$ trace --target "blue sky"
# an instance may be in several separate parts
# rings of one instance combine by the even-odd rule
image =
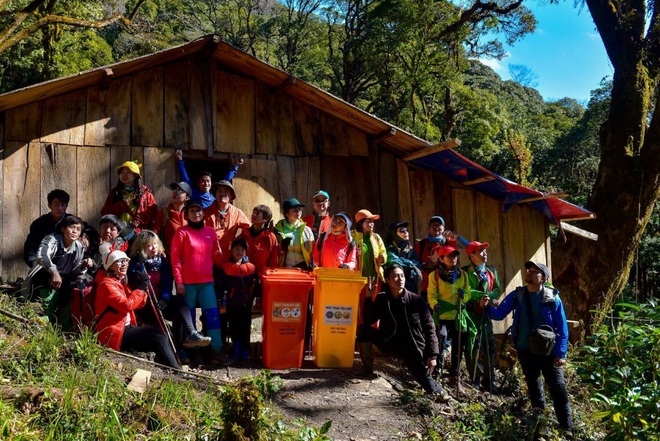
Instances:
[[[537,1],[524,3],[535,15],[538,22],[536,31],[511,47],[506,48],[509,57],[499,60],[480,60],[485,64],[489,65],[504,79],[510,79],[508,64],[522,64],[528,67],[538,76],[536,88],[546,101],[567,97],[574,98],[586,104],[591,90],[596,89],[603,77],[612,75],[612,68],[607,57],[601,40],[586,6],[580,10],[573,7],[573,1],[569,0],[555,5],[539,5]]]

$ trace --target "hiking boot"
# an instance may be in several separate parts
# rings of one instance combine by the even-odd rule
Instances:
[[[181,365],[190,365],[190,359],[186,351],[183,348],[179,350],[177,354],[179,358]]]
[[[202,334],[195,330],[189,335],[185,339],[182,345],[187,348],[202,347],[209,346],[211,343],[211,338],[202,335]]]
[[[361,377],[369,377],[374,375],[373,366],[374,361],[373,344],[370,342],[358,342],[358,347],[360,355],[362,362],[362,366],[357,375]]]
[[[217,350],[213,350],[212,353],[212,364],[226,366],[233,364],[233,360],[225,355],[221,349]]]
[[[450,402],[451,398],[449,394],[445,389],[440,389],[442,390],[433,393],[434,400],[439,403],[445,403]]]

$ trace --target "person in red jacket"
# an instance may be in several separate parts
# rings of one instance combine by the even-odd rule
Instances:
[[[171,247],[171,259],[173,272],[177,293],[185,296],[185,300],[192,317],[196,317],[196,309],[198,302],[201,307],[206,323],[207,334],[211,339],[211,346],[213,350],[213,363],[227,365],[233,362],[222,353],[223,344],[220,318],[214,285],[214,263],[217,268],[221,267],[223,262],[222,253],[214,230],[204,225],[204,210],[200,199],[191,199],[186,205],[185,211],[188,225],[179,228],[174,235]]]
[[[268,206],[262,205],[257,205],[253,210],[251,217],[252,222],[252,226],[248,229],[243,230],[240,238],[246,241],[248,246],[247,251],[247,256],[250,262],[254,265],[257,272],[257,279],[254,291],[261,292],[261,283],[258,275],[266,268],[274,268],[278,266],[279,252],[279,247],[276,236],[270,229],[272,218],[272,212]],[[257,302],[254,307],[257,311],[261,311],[261,296],[256,294]]]
[[[256,267],[247,259],[248,244],[243,238],[233,240],[230,246],[231,258],[223,264],[219,283],[224,287],[223,297],[227,298],[227,314],[229,321],[229,328],[234,350],[234,360],[248,360],[250,348],[250,334],[252,314],[252,308],[255,294],[254,287],[256,280]]]
[[[169,256],[172,239],[176,231],[179,227],[187,225],[187,221],[185,217],[185,204],[191,198],[192,190],[190,186],[185,182],[173,183],[169,186],[172,192],[170,205],[158,211],[154,224],[153,231],[157,233],[162,240],[165,249],[165,253]]]
[[[102,258],[106,276],[101,280],[96,289],[96,295],[94,307],[96,326],[99,332],[98,341],[103,345],[119,351],[126,351],[155,352],[161,363],[177,369],[181,369],[170,346],[166,336],[156,328],[137,326],[134,311],[146,304],[147,296],[148,277],[144,272],[137,289],[133,290],[128,286],[127,275],[129,259],[123,251],[112,251],[104,254]]]
[[[355,270],[357,266],[357,256],[355,244],[352,238],[351,229],[352,224],[348,216],[344,213],[338,213],[333,216],[329,232],[321,234],[314,249],[314,259],[319,267],[340,268]]]
[[[143,180],[139,170],[140,166],[136,161],[127,161],[115,169],[120,179],[118,183],[110,192],[101,211],[101,215],[113,214],[117,216],[135,230],[136,235],[141,229],[150,228],[157,214],[157,204],[154,196],[151,190],[145,185],[143,185]],[[133,235],[126,235],[122,234],[129,241]]]

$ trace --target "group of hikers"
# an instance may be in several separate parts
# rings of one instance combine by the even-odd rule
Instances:
[[[76,327],[78,318],[70,307],[72,297],[93,291],[93,321],[100,343],[120,351],[155,352],[161,362],[176,369],[190,362],[189,349],[211,346],[211,363],[225,365],[249,358],[252,311],[261,309],[261,271],[269,267],[296,267],[307,271],[319,266],[358,271],[368,280],[360,294],[359,321],[356,339],[362,363],[359,376],[374,375],[374,346],[403,360],[414,379],[438,401],[449,402],[450,396],[437,381],[444,359],[444,348],[450,344],[449,383],[461,391],[460,368],[464,355],[471,385],[496,394],[494,367],[495,343],[491,320],[501,320],[514,310],[512,335],[534,408],[546,406],[541,373],[548,384],[560,426],[573,428],[563,373],[568,337],[566,318],[558,292],[549,284],[550,270],[542,263],[526,261],[525,287],[512,291],[499,303],[501,287],[497,269],[487,264],[489,244],[466,240],[457,233],[446,230],[443,217],[430,217],[427,238],[411,242],[408,221],[391,223],[384,239],[373,230],[380,216],[362,208],[353,216],[346,213],[330,214],[330,194],[320,189],[312,198],[313,212],[303,218],[304,204],[292,196],[281,204],[283,219],[273,225],[273,212],[265,205],[254,206],[250,218],[232,203],[238,195],[231,181],[243,160],[236,161],[226,176],[214,183],[210,172],[201,172],[194,183],[188,176],[180,149],[174,155],[182,181],[170,184],[171,202],[159,211],[152,191],[146,186],[138,162],[128,161],[116,168],[118,179],[102,207],[98,230],[66,211],[70,196],[60,188],[47,194],[50,212],[33,221],[24,248],[24,258],[30,269],[23,288],[24,296],[41,301],[48,320],[65,328]],[[550,327],[553,341],[540,352],[534,339],[543,327]],[[172,344],[162,326],[162,317],[172,321]],[[460,249],[464,249],[469,263],[462,268],[459,264]],[[202,331],[196,329],[197,308],[201,308]]]

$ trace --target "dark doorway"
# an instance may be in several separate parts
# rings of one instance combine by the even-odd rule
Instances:
[[[185,165],[186,171],[193,185],[196,185],[198,179],[202,171],[210,172],[212,176],[212,182],[217,182],[225,178],[231,167],[230,161],[224,160],[218,160],[210,158],[204,160],[190,159],[185,159]]]

